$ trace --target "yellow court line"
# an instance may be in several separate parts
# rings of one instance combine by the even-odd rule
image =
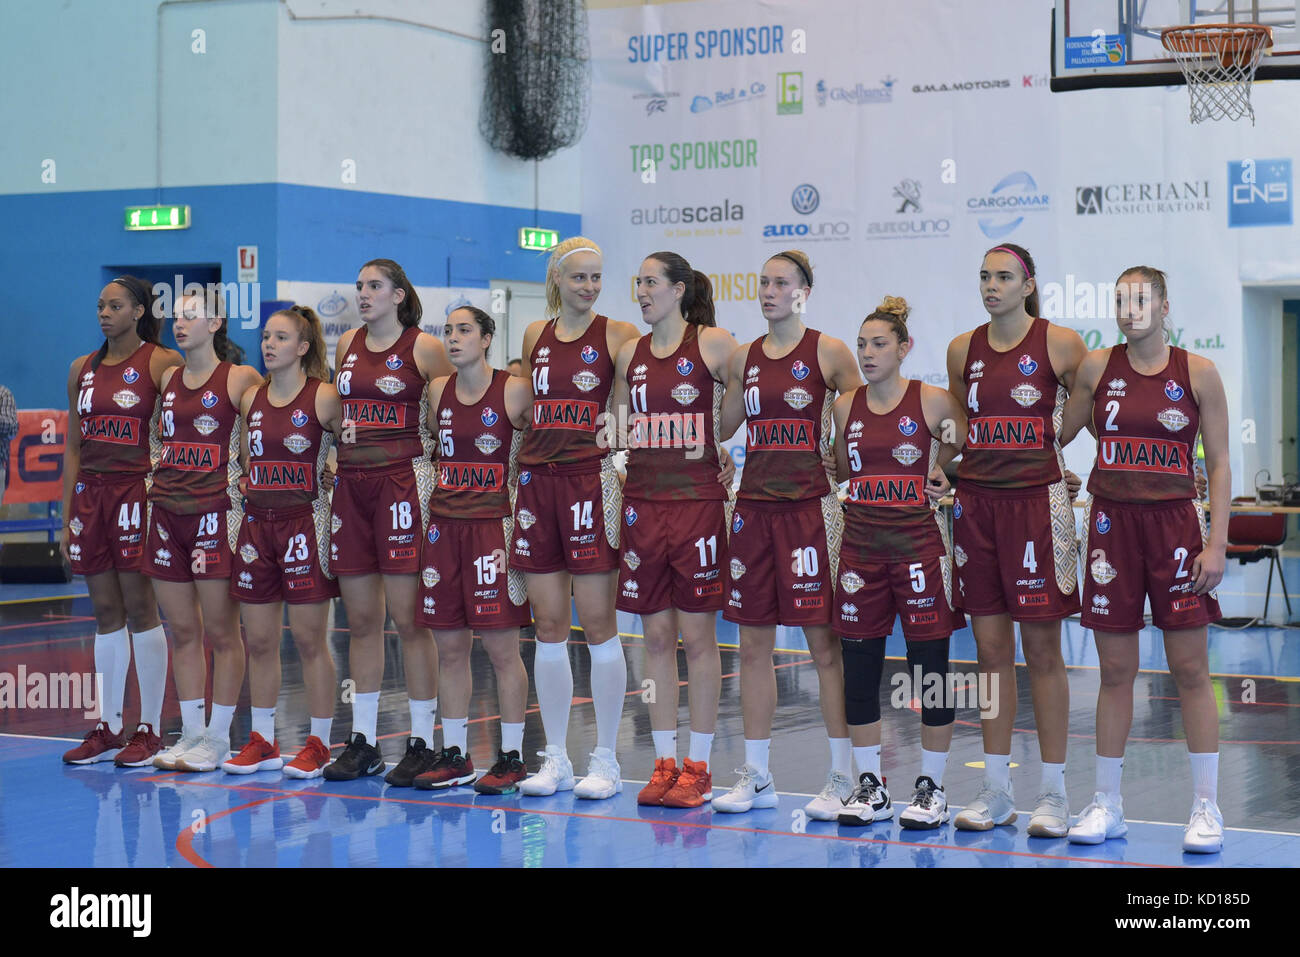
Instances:
[[[50,596],[40,596],[28,598],[0,600],[0,605],[7,605],[48,601],[66,600],[89,597],[87,593],[72,595]]]

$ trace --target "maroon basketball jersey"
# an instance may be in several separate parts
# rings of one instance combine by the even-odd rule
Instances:
[[[677,350],[663,359],[652,354],[650,334],[639,339],[626,375],[632,400],[627,429],[629,453],[624,494],[627,498],[657,500],[723,500],[727,493],[719,482],[717,442],[724,385],[713,378],[699,349],[699,326],[689,323]]]
[[[239,410],[228,397],[228,378],[234,364],[222,361],[203,383],[192,389],[184,385],[184,367],[178,367],[171,377],[163,397],[160,424],[162,447],[150,495],[151,501],[175,514],[192,514],[233,507],[239,503]]]
[[[260,386],[249,409],[248,425],[250,466],[246,497],[249,505],[266,509],[281,509],[310,504],[324,491],[318,487],[317,476],[324,466],[334,435],[323,427],[316,418],[315,401],[321,381],[310,376],[296,397],[285,407],[276,407],[268,400],[268,385]]]
[[[569,464],[598,459],[607,453],[596,442],[600,414],[606,411],[613,383],[614,362],[607,345],[607,318],[598,314],[583,335],[573,342],[562,342],[555,335],[556,319],[545,325],[530,355],[534,399],[532,426],[519,453],[519,465]]]
[[[926,478],[936,459],[939,443],[927,429],[921,402],[921,381],[911,379],[898,406],[886,414],[873,413],[866,402],[869,385],[854,390],[844,437],[850,473],[844,544],[871,554],[873,561],[917,560],[945,554],[933,509],[925,494]]]
[[[420,331],[417,327],[406,328],[389,349],[373,352],[366,347],[368,328],[363,325],[354,336],[336,378],[336,385],[341,397],[344,430],[355,426],[354,441],[340,443],[338,453],[340,469],[377,469],[428,456],[432,453],[432,444],[426,421],[427,405],[426,383],[415,362],[414,345]]]
[[[766,336],[754,341],[747,352],[743,383],[746,414],[746,455],[738,497],[752,499],[798,501],[821,497],[830,491],[822,456],[832,437],[831,410],[834,396],[821,376],[817,355],[820,332],[807,328],[800,341],[789,354],[779,359],[767,359],[762,348]]]
[[[490,384],[482,399],[473,405],[463,404],[456,395],[457,374],[452,374],[442,391],[437,413],[439,458],[437,465],[437,483],[430,499],[430,512],[441,517],[475,519],[504,517],[512,512],[509,490],[513,457],[517,454],[521,434],[515,430],[506,412],[505,386],[510,376],[505,370],[494,370]]]
[[[1090,494],[1125,502],[1148,502],[1197,498],[1193,468],[1200,412],[1192,392],[1186,350],[1171,346],[1167,366],[1154,376],[1135,372],[1127,358],[1127,344],[1114,346],[1094,396],[1093,420],[1098,436],[1098,455],[1087,486]]]
[[[967,391],[966,400],[969,429],[958,471],[959,479],[997,487],[1025,487],[1049,484],[1062,479],[1062,464],[1056,440],[1067,392],[1056,379],[1048,354],[1047,340],[1048,320],[1035,318],[1021,343],[1004,353],[995,350],[988,344],[988,323],[975,330],[971,337],[964,373]]]
[[[159,406],[159,394],[150,371],[155,344],[145,342],[124,361],[116,364],[101,363],[97,369],[92,369],[93,354],[82,365],[77,404],[81,431],[80,468],[88,472],[139,475],[149,473],[160,454],[156,428]]]

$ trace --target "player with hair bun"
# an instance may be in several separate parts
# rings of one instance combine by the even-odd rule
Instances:
[[[139,277],[121,276],[102,287],[97,306],[100,330],[106,338],[97,352],[75,358],[68,373],[69,420],[63,467],[65,528],[61,548],[74,573],[85,576],[96,625],[94,648],[95,670],[102,677],[99,720],[80,745],[62,755],[67,764],[85,764],[111,760],[120,767],[149,765],[162,746],[159,728],[167,675],[168,651],[151,581],[142,574],[151,474],[159,456],[157,424],[163,375],[183,360],[179,354],[158,344],[160,319],[150,285]],[[128,741],[122,712],[129,666],[134,655],[142,708],[138,725]]]
[[[954,600],[950,550],[945,522],[928,496],[937,496],[944,484],[941,468],[957,454],[966,429],[965,415],[948,391],[900,376],[900,366],[913,345],[906,322],[910,311],[904,298],[889,296],[861,324],[857,341],[858,362],[867,384],[837,398],[834,408],[837,462],[840,476],[848,479],[847,514],[835,598],[834,625],[843,646],[846,712],[859,779],[838,817],[840,824],[865,825],[894,817],[891,799],[881,767],[880,688],[886,641],[898,616],[906,642],[909,680],[921,679],[910,695],[921,701],[921,768],[910,804],[899,815],[903,828],[935,829],[949,820],[943,777],[953,731],[954,707],[948,699],[936,706],[928,689],[936,686],[944,696],[950,694],[948,648],[951,632],[965,624]]]
[[[1064,415],[1060,441],[1067,444],[1085,425],[1097,436],[1098,452],[1088,487],[1092,496],[1084,517],[1088,536],[1081,623],[1094,631],[1102,678],[1096,709],[1096,792],[1069,833],[1071,843],[1095,844],[1126,834],[1120,785],[1124,751],[1131,724],[1145,599],[1150,600],[1153,625],[1163,632],[1165,655],[1177,687],[1193,779],[1193,806],[1182,844],[1187,852],[1214,853],[1222,849],[1225,828],[1217,803],[1218,751],[1218,705],[1209,673],[1207,625],[1221,617],[1214,590],[1223,577],[1231,492],[1227,403],[1220,376],[1210,360],[1169,344],[1166,274],[1150,265],[1126,268],[1116,283],[1116,317],[1123,343],[1089,352],[1081,364]],[[1194,469],[1198,432],[1203,437],[1209,484],[1210,522],[1208,532],[1197,497]]]

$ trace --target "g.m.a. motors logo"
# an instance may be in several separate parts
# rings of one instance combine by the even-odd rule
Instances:
[[[1293,223],[1292,202],[1292,162],[1290,158],[1228,161],[1228,227],[1243,227],[1289,225]]]
[[[978,223],[981,230],[989,238],[998,239],[1008,235],[1020,226],[1027,212],[1044,212],[1050,209],[1050,195],[1040,190],[1033,176],[1024,170],[1007,174],[986,193],[968,198],[967,203],[968,211],[979,216]]]

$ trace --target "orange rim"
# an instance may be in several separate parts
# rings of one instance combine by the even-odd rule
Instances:
[[[1248,64],[1259,49],[1272,47],[1272,32],[1270,27],[1256,24],[1207,24],[1173,27],[1162,30],[1161,38],[1164,47],[1174,53],[1216,56],[1225,68],[1232,65],[1242,66]]]

